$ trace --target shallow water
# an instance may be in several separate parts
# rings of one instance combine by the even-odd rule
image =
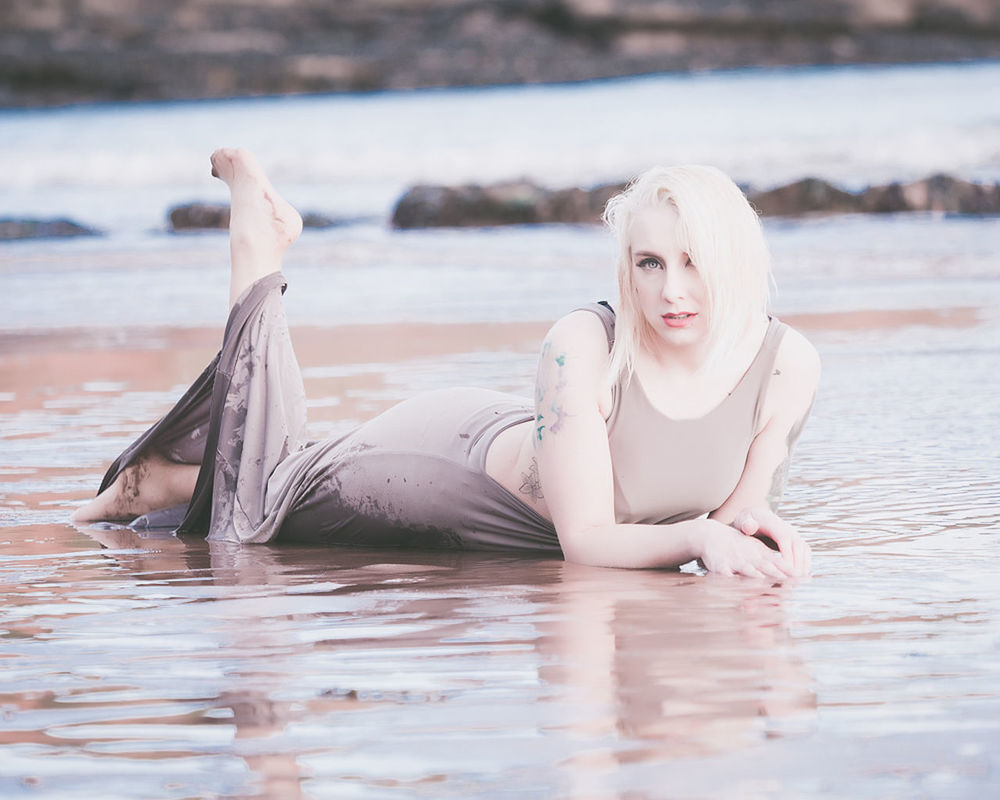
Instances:
[[[811,174],[852,187],[947,172],[968,179],[1000,180],[1000,61],[978,63],[864,67],[754,69],[642,77],[568,85],[246,99],[223,102],[149,103],[0,111],[0,215],[68,215],[118,236],[163,229],[168,206],[197,199],[225,201],[225,188],[209,177],[207,154],[219,146],[240,145],[253,149],[287,198],[298,207],[336,215],[385,217],[404,188],[415,183],[483,182],[526,178],[557,187],[623,180],[656,163],[712,163],[741,181],[765,188]]]
[[[80,531],[65,523],[71,508],[93,490],[109,458],[162,413],[218,346],[226,296],[223,235],[153,239],[137,247],[122,241],[16,245],[5,250],[0,342],[0,564],[3,677],[0,701],[0,792],[5,796],[141,797],[246,796],[369,797],[986,797],[1000,789],[1000,602],[994,582],[1000,536],[1000,458],[993,443],[1000,423],[1000,277],[997,221],[909,216],[768,223],[780,288],[776,310],[814,340],[825,362],[821,396],[797,453],[783,510],[814,544],[814,577],[781,585],[685,572],[629,572],[485,555],[247,547],[241,550],[107,529]],[[397,234],[363,227],[304,236],[289,256],[287,304],[309,394],[314,435],[333,434],[416,390],[463,382],[529,393],[535,349],[548,321],[576,303],[610,294],[606,241],[598,231],[554,228]]]

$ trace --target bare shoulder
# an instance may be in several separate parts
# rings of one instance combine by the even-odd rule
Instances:
[[[565,402],[567,408],[573,406],[572,413],[580,413],[584,407],[594,406],[605,418],[611,409],[611,391],[606,382],[609,359],[608,339],[602,321],[595,313],[585,310],[574,310],[558,320],[550,329],[542,345],[536,379],[536,402],[546,402],[550,408]],[[561,396],[558,404],[553,391]]]
[[[788,327],[779,346],[775,362],[775,368],[782,377],[786,375],[815,389],[819,381],[821,370],[821,363],[819,355],[816,349],[809,340],[794,328]]]
[[[593,339],[603,344],[603,349],[607,350],[607,340],[604,326],[597,313],[584,309],[577,309],[568,313],[556,321],[549,332],[557,331],[570,333],[582,336],[587,340]]]
[[[545,346],[558,348],[571,354],[575,357],[592,361],[596,364],[604,364],[608,355],[608,341],[604,326],[597,314],[583,309],[577,309],[563,316],[552,325],[545,339]]]
[[[769,388],[769,404],[773,412],[784,413],[797,417],[808,411],[816,394],[821,374],[821,364],[818,352],[809,340],[794,328],[788,327],[779,346],[774,365],[774,370]]]

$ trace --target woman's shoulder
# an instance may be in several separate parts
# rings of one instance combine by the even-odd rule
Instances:
[[[614,327],[615,315],[609,304],[602,302],[589,304],[575,308],[561,317],[552,325],[546,338],[547,342],[557,342],[579,354],[592,354],[603,358],[607,356],[614,339]]]
[[[821,366],[819,354],[814,345],[798,330],[788,325],[783,323],[785,329],[777,350],[775,366],[796,374],[803,379],[814,377],[818,382]]]
[[[780,406],[786,407],[790,412],[795,413],[809,407],[818,387],[821,371],[821,363],[819,353],[811,342],[798,330],[786,325],[775,356],[769,394],[773,396]]]
[[[601,316],[585,308],[571,310],[552,325],[543,343],[539,361],[539,377],[547,366],[556,369],[558,374],[556,380],[572,393],[581,392],[580,396],[592,398],[603,417],[607,418],[613,406],[612,390],[607,384],[606,377],[608,372],[612,334],[608,333]]]

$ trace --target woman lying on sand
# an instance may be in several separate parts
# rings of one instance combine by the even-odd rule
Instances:
[[[619,239],[619,305],[596,304],[573,311],[554,324],[542,345],[533,403],[494,391],[466,388],[430,392],[405,401],[337,440],[305,441],[305,397],[282,306],[281,258],[301,231],[301,217],[276,192],[254,158],[244,150],[222,149],[211,155],[213,172],[230,187],[231,310],[221,351],[174,408],[113,462],[96,498],[75,512],[73,521],[128,520],[136,527],[168,527],[236,542],[291,542],[365,546],[449,547],[561,554],[569,561],[616,567],[674,567],[698,558],[710,572],[779,578],[809,573],[810,551],[802,537],[772,511],[780,498],[791,452],[811,408],[820,369],[817,353],[801,335],[768,314],[769,255],[757,217],[733,181],[711,167],[654,168],[609,202],[605,217]]]

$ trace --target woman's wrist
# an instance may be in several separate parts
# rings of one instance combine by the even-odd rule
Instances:
[[[731,536],[739,532],[731,526],[713,519],[706,518],[692,521],[696,523],[689,532],[690,540],[690,546],[695,558],[700,559],[704,558],[706,550],[718,542],[721,537]]]

